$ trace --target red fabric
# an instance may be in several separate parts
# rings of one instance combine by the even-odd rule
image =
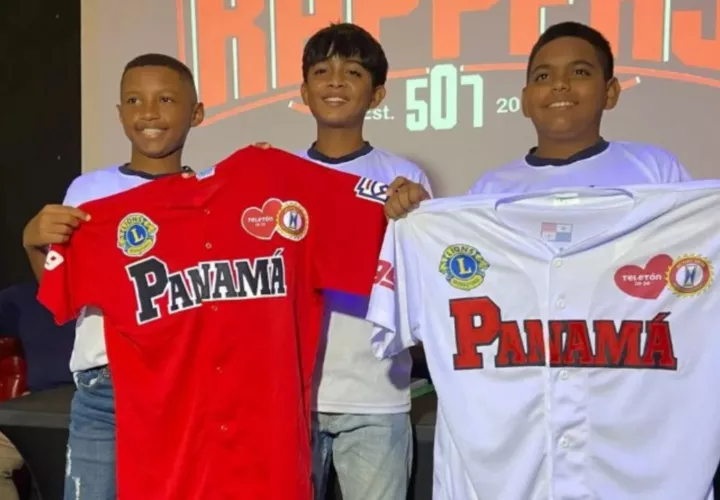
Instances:
[[[385,227],[381,202],[359,189],[364,180],[314,164],[280,151],[245,148],[197,178],[169,177],[80,207],[93,217],[75,232],[68,246],[50,248],[39,297],[61,323],[75,317],[82,306],[94,305],[104,312],[107,344],[116,398],[118,494],[120,500],[153,500],[242,498],[256,500],[310,500],[312,495],[309,425],[312,376],[319,339],[323,288],[369,294]]]
[[[22,347],[21,343],[18,338],[10,337],[0,337],[0,360],[10,356],[22,356]]]
[[[27,371],[26,362],[22,356],[22,346],[18,339],[10,337],[0,337],[0,401],[5,401],[22,395],[27,389]]]
[[[27,390],[27,369],[25,360],[19,356],[10,356],[0,361],[0,401],[4,401],[23,395]]]

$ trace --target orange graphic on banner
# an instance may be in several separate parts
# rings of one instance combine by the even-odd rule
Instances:
[[[412,17],[421,4],[419,0],[242,0],[229,7],[223,0],[177,0],[179,54],[194,71],[199,85],[201,97],[210,112],[208,123],[234,114],[295,97],[302,78],[300,69],[302,52],[305,42],[314,32],[330,23],[349,20],[363,26],[382,42],[384,21]],[[643,63],[662,64],[672,59],[690,70],[720,70],[720,0],[715,0],[715,9],[689,9],[668,11],[669,2],[662,0],[588,0],[590,11],[588,22],[608,38],[616,55],[629,53],[639,66],[617,66],[618,73],[670,79],[720,88],[720,79],[685,72],[643,67]],[[430,6],[430,16],[417,16],[417,23],[429,21],[430,51],[427,55],[428,67],[435,62],[460,59],[465,16],[507,8],[508,38],[495,42],[507,46],[508,61],[483,64],[463,64],[465,71],[483,71],[524,70],[525,63],[511,62],[514,56],[527,56],[541,31],[541,18],[549,10],[573,8],[569,0],[423,0],[422,5]],[[621,7],[632,3],[632,35],[627,38],[620,36],[621,21],[625,27]],[[425,67],[392,72],[390,77],[404,78],[425,75]],[[703,20],[712,11],[714,15],[714,30],[703,33]]]
[[[704,38],[702,34],[702,13],[694,10],[679,11],[673,14],[672,35],[674,52],[678,59],[687,66],[705,68],[715,70],[720,70],[720,0],[716,0],[715,11],[714,38]]]

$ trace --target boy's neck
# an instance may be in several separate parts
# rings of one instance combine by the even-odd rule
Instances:
[[[157,175],[175,173],[182,171],[181,149],[172,154],[162,158],[151,158],[141,154],[133,150],[128,167],[132,170],[153,175]]]
[[[598,134],[586,138],[569,141],[565,141],[551,140],[538,138],[538,145],[532,154],[537,157],[551,159],[567,159],[597,144],[603,138]]]
[[[334,129],[326,128],[318,128],[317,139],[314,145],[314,149],[325,156],[332,158],[340,158],[351,154],[359,150],[366,144],[362,133],[362,129],[348,129],[338,128]]]

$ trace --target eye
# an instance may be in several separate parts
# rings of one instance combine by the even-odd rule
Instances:
[[[358,70],[349,70],[349,73],[354,76],[357,77],[362,77],[362,73]]]
[[[534,80],[536,82],[545,80],[548,78],[548,74],[543,72],[543,73],[536,74]]]
[[[590,76],[590,72],[586,69],[582,68],[579,68],[575,70],[575,72],[577,75],[586,76]]]
[[[161,98],[160,96],[160,102],[165,103],[170,103],[174,101],[171,97],[166,96],[162,96]]]
[[[129,104],[136,104],[138,101],[139,100],[135,97],[129,97],[131,98],[127,98],[126,103]]]
[[[313,72],[314,75],[318,75],[322,74],[326,72],[326,69],[324,68],[316,68]]]

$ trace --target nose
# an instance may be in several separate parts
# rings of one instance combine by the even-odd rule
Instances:
[[[342,71],[335,70],[331,72],[329,81],[329,85],[333,87],[341,87],[345,85],[344,75]]]
[[[157,101],[151,100],[142,107],[141,111],[141,115],[144,120],[150,120],[159,118],[159,107]]]
[[[553,91],[561,91],[563,92],[569,90],[570,86],[569,79],[564,75],[559,75],[554,78],[553,83]]]

